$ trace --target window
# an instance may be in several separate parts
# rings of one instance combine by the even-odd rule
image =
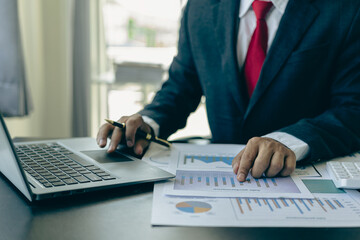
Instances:
[[[104,31],[107,55],[112,63],[114,75],[114,83],[108,86],[106,97],[107,99],[107,114],[109,118],[118,119],[120,116],[132,114],[138,111],[147,103],[151,100],[156,90],[161,86],[161,82],[166,78],[167,69],[176,53],[177,49],[178,34],[182,9],[186,2],[181,0],[104,0],[103,11]],[[197,115],[190,117],[197,120],[188,131],[175,135],[175,137],[179,137],[191,135],[209,135],[208,126],[203,122],[207,123],[204,105],[202,104],[199,108]]]
[[[107,0],[104,7],[104,21],[107,46],[110,47],[175,47],[177,42],[179,20],[181,12],[181,1],[177,0]]]

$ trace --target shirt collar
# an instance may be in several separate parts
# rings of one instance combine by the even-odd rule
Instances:
[[[254,0],[241,0],[240,5],[239,17],[241,18],[242,17],[248,12],[251,7],[252,4]],[[281,14],[284,14],[285,10],[289,0],[271,0],[271,1],[277,10],[281,12]]]

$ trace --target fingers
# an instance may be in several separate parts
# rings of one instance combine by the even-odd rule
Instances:
[[[110,145],[107,152],[109,153],[114,152],[117,148],[119,144],[120,143],[123,136],[123,132],[121,128],[115,127],[112,134],[111,139]]]
[[[281,176],[289,176],[295,170],[296,166],[296,158],[295,154],[291,151],[291,152],[285,159],[285,165],[283,169],[280,173]]]
[[[117,148],[117,147],[121,141],[123,137],[123,133],[122,129],[121,129],[117,127],[112,126],[112,125],[107,123],[107,125],[111,126],[112,127],[112,131],[110,144],[107,152],[109,153],[114,152]],[[130,117],[124,116],[117,121],[122,123],[127,121],[126,120]],[[105,123],[104,125],[106,125]],[[108,135],[109,137],[109,134]]]
[[[282,149],[275,152],[271,160],[271,163],[269,167],[266,172],[266,176],[269,177],[274,177],[278,175],[283,176],[289,176],[295,170],[296,164],[296,157],[293,151],[285,147],[285,148]]]
[[[268,177],[274,177],[282,170],[284,165],[284,161],[285,155],[281,152],[275,152],[272,157],[271,160],[271,164],[270,162],[269,167],[267,170],[265,175]]]
[[[255,144],[247,144],[247,146],[246,146],[243,154],[239,164],[239,168],[237,174],[237,179],[242,182],[245,181],[248,174],[250,170],[253,165],[253,163],[257,156],[258,152],[258,146]]]
[[[254,162],[253,167],[251,171],[252,176],[256,178],[258,178],[262,177],[264,172],[268,169],[269,164],[270,166],[270,160],[272,165],[272,159],[273,153],[272,151],[268,151],[268,149],[261,148],[259,153]]]
[[[135,143],[135,136],[136,132],[144,123],[143,119],[142,118],[139,114],[135,114],[128,118],[126,122],[126,134],[125,132],[126,143],[128,147],[133,147]]]
[[[232,167],[235,174],[239,173],[238,172],[238,170],[241,158],[243,153],[245,149],[245,148],[239,152],[235,157],[232,162]]]
[[[142,139],[138,139],[137,138],[135,142],[135,137],[136,133],[139,128],[146,132],[151,132],[150,127],[146,124],[144,122],[140,114],[135,114],[129,117],[125,116],[119,119],[118,122],[122,123],[126,123],[125,133],[124,130],[107,123],[101,126],[97,135],[97,142],[100,147],[105,147],[107,143],[107,138],[111,133],[111,139],[110,144],[108,149],[108,153],[114,152],[122,141],[124,139],[128,147],[134,147],[134,153],[141,156],[149,144],[148,140]]]
[[[106,123],[101,126],[98,132],[96,140],[97,140],[97,144],[102,148],[106,146],[107,142],[107,138],[112,131],[113,131],[114,128],[115,127],[110,124]]]
[[[291,174],[294,170],[296,166],[296,159],[295,155],[292,150],[291,150],[281,143],[269,138],[262,138],[256,137],[251,139],[250,139],[246,146],[234,159],[232,163],[233,170],[236,175],[239,181],[245,181],[248,174],[250,170],[253,177],[258,178],[262,177],[265,173],[267,177],[274,177],[278,175],[287,176]]]

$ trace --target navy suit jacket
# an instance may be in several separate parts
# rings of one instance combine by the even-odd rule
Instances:
[[[290,0],[280,23],[277,33],[265,60],[257,85],[250,100],[248,96],[242,71],[238,66],[236,54],[236,45],[238,26],[239,0],[189,0],[184,12],[181,24],[177,55],[174,59],[169,71],[169,77],[155,97],[152,103],[146,106],[140,113],[154,119],[160,126],[160,137],[166,138],[178,129],[185,126],[188,115],[197,108],[202,94],[206,97],[207,115],[214,143],[235,143],[246,144],[250,138],[276,131],[286,132],[306,142],[310,147],[309,160],[326,159],[351,153],[360,149],[360,0]]]

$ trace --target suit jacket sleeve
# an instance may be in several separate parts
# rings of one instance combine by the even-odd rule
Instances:
[[[314,118],[308,119],[304,119],[290,126],[280,129],[283,131],[293,135],[306,142],[310,147],[310,153],[309,160],[327,159],[351,153],[360,149],[360,11],[359,9],[349,29],[341,48],[338,52],[338,60],[336,66],[333,70],[333,76],[330,86],[330,103],[327,111]]]
[[[139,112],[141,115],[150,117],[159,124],[160,128],[159,137],[166,138],[177,130],[181,128],[185,127],[187,118],[191,112],[195,111],[200,101],[202,94],[202,90],[194,64],[193,58],[189,42],[189,38],[187,30],[187,23],[188,5],[184,11],[181,23],[178,47],[178,55],[174,58],[169,70],[169,78],[162,86],[161,90],[158,91],[151,104],[147,105],[143,110]]]

